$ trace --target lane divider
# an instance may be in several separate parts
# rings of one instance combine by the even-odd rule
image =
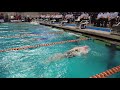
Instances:
[[[26,32],[26,30],[14,30],[10,31],[6,30],[0,30],[0,32]]]
[[[84,40],[88,40],[88,38],[80,38],[82,39],[70,40],[58,42],[56,42],[45,44],[40,44],[32,46],[24,46],[16,48],[12,48],[1,50],[0,51],[1,52],[12,51],[16,50],[14,51],[19,50],[21,50],[26,49],[35,48],[43,46],[49,46],[58,44],[62,44],[70,42],[75,42]]]
[[[108,70],[106,70],[106,71],[99,74],[96,74],[95,76],[89,77],[92,78],[107,78],[107,77],[116,73],[120,72],[120,65],[115,67],[114,67]]]
[[[34,41],[35,40],[42,41],[46,40],[50,40],[58,38],[63,38],[63,36],[59,35],[49,38],[38,38],[26,39],[27,40]],[[78,39],[84,38],[86,37],[82,37]],[[64,36],[64,38],[65,38],[65,37]]]
[[[63,34],[65,32],[58,31],[56,32],[51,32],[43,34],[25,34],[13,36],[1,36],[0,38],[17,38],[29,36],[40,36],[53,34]]]

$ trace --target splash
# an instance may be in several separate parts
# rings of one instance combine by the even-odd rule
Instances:
[[[44,63],[47,63],[45,64],[52,62],[60,60],[64,58],[66,56],[64,54],[60,53],[56,53],[56,54],[48,58]]]
[[[81,47],[75,47],[68,51],[64,53],[57,53],[54,55],[48,58],[48,60],[44,63],[49,63],[55,61],[62,60],[64,58],[71,58],[77,56],[79,56],[86,55],[90,50],[88,46],[83,46]]]

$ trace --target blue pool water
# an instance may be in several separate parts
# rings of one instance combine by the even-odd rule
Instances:
[[[120,55],[120,51],[106,46],[102,44],[96,43],[92,39],[90,40],[82,41],[69,43],[61,44],[57,44],[52,46],[40,47],[32,49],[21,50],[15,51],[0,52],[0,78],[89,78],[89,77],[102,72],[115,66],[120,65],[120,59],[119,61]],[[72,40],[77,39],[83,37],[80,35],[76,35],[72,33],[65,32],[65,31],[45,26],[39,25],[33,25],[26,23],[16,23],[18,24],[10,23],[3,23],[5,24],[0,24],[0,50],[24,46],[34,45],[47,43],[63,41],[68,40]],[[90,49],[89,53],[86,55],[77,56],[72,58],[63,58],[58,60],[56,57],[56,59],[49,62],[49,58],[51,57],[53,58],[55,54],[62,53],[64,53],[74,47],[79,46],[85,46],[83,45],[87,45],[91,48]],[[119,78],[120,76],[120,72],[109,77],[107,78]],[[39,36],[24,36],[22,37],[23,34],[43,34]],[[48,34],[46,33],[51,33],[49,32],[64,32],[61,34]],[[16,38],[10,36],[20,36]]]

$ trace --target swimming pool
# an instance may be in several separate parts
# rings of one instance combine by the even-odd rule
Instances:
[[[39,47],[35,48],[12,51],[0,52],[0,78],[89,78],[89,77],[102,72],[120,64],[120,59],[119,61],[120,55],[120,51],[106,46],[103,44],[97,43],[92,39],[90,40],[86,40],[75,42],[60,44],[55,44],[57,45]],[[17,24],[11,23],[3,23],[5,24],[0,24],[0,50],[11,48],[14,48],[24,46],[35,46],[33,45],[48,43],[57,42],[69,40],[73,40],[84,37],[81,35],[77,35],[72,33],[66,32],[62,30],[45,26],[39,25],[34,25],[27,23],[15,23]],[[86,45],[90,47],[90,52],[86,55],[82,55],[70,58],[63,58],[59,60],[54,60],[50,62],[46,63],[51,56],[52,58],[55,54],[62,53],[63,53],[77,46],[83,46]],[[120,72],[109,77],[107,78],[119,78],[120,76]],[[56,32],[60,32],[61,33],[56,33]]]

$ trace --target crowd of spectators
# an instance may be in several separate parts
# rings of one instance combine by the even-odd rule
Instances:
[[[19,14],[11,15],[0,13],[0,19],[1,21],[4,20],[4,22],[10,22],[12,20],[21,20],[22,21],[23,20],[25,22],[30,22],[31,21],[30,17],[18,15]]]
[[[43,13],[39,15],[40,16],[35,18],[27,16],[22,16],[18,14],[17,14],[10,16],[7,14],[0,13],[0,20],[3,19],[5,23],[6,22],[10,22],[10,20],[23,20],[25,22],[29,22],[33,20],[33,19],[37,19],[38,17],[38,19],[47,20],[53,20],[53,19],[57,21],[55,22],[59,22],[63,20],[67,20],[69,24],[70,23],[75,23],[75,22],[77,19],[80,23],[83,20],[89,20],[91,25],[98,27],[112,27],[113,25],[118,23],[119,21],[120,23],[120,13],[118,12],[61,12],[57,13],[53,12],[54,13],[45,13],[45,14]]]

